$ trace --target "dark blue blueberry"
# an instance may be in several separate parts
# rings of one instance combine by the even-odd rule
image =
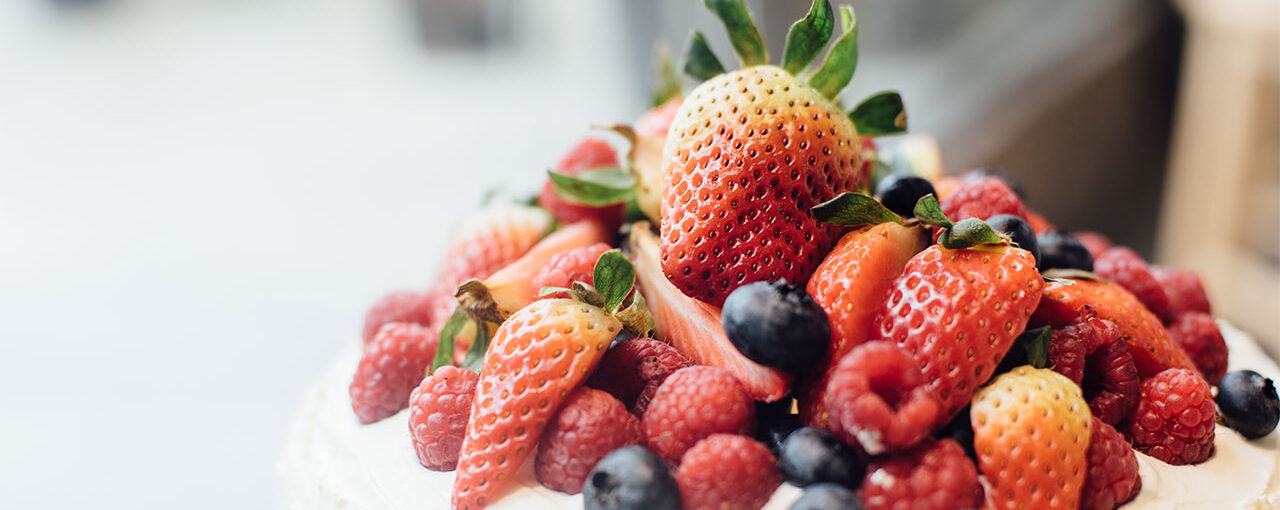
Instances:
[[[1087,248],[1072,235],[1055,231],[1049,231],[1036,236],[1041,256],[1038,267],[1042,271],[1050,269],[1077,269],[1087,271],[1093,271],[1093,259]]]
[[[1249,439],[1261,438],[1275,429],[1280,418],[1280,402],[1273,381],[1252,370],[1231,371],[1223,377],[1218,386],[1218,394],[1215,398],[1226,425]]]
[[[905,218],[911,218],[917,201],[924,196],[935,192],[934,188],[928,180],[908,174],[895,173],[883,178],[876,187],[876,198],[887,208]]]
[[[786,398],[778,402],[772,403],[756,403],[756,414],[757,418],[756,439],[767,445],[776,458],[780,453],[782,444],[790,433],[801,427],[799,416],[790,412],[794,399]]]
[[[847,488],[836,484],[824,483],[810,486],[805,489],[799,499],[791,505],[790,510],[864,510],[864,507],[853,492]]]
[[[735,289],[727,298],[722,309],[722,325],[729,340],[748,358],[758,363],[783,370],[794,371],[808,367],[818,361],[827,348],[831,337],[830,326],[825,311],[801,288],[780,280],[773,282],[754,282]]]
[[[825,482],[839,484],[850,488],[859,486],[866,468],[865,461],[859,452],[839,440],[829,431],[812,427],[805,427],[792,432],[783,443],[779,456],[780,470],[787,481],[797,486],[804,487]]]
[[[1041,258],[1039,246],[1035,232],[1027,222],[1016,216],[1008,214],[1000,214],[986,219],[986,223],[993,229],[1010,237],[1017,246],[1031,253],[1038,264]]]
[[[650,450],[640,446],[627,446],[612,452],[599,461],[588,475],[582,491],[585,510],[680,510],[681,502],[678,487],[665,462]]]

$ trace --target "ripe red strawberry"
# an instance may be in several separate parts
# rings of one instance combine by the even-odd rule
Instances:
[[[1032,320],[1035,325],[1049,325],[1060,328],[1076,320],[1085,306],[1091,306],[1098,318],[1112,321],[1120,328],[1121,334],[1141,378],[1147,378],[1165,369],[1174,367],[1194,369],[1194,365],[1185,352],[1170,339],[1160,320],[1130,293],[1118,284],[1084,279],[1073,279],[1070,283],[1050,282],[1045,285],[1044,294]]]
[[[748,437],[729,434],[714,434],[700,441],[685,453],[675,474],[682,498],[682,509],[687,510],[757,510],[764,506],[783,481],[772,454],[764,445]]]
[[[414,389],[409,400],[409,429],[415,452],[421,464],[428,469],[435,471],[451,471],[455,469],[465,434],[469,415],[479,377],[475,372],[445,365],[425,378],[418,387]]]
[[[1090,441],[1091,417],[1079,387],[1062,375],[1047,369],[1037,369],[1024,364],[998,377],[975,395],[971,409],[975,449],[980,470],[990,485],[985,508],[1018,510],[1030,508],[1048,510],[1073,510],[1078,508],[1087,468],[1086,457]]]
[[[1209,458],[1214,451],[1216,409],[1209,384],[1194,370],[1172,368],[1159,373],[1143,382],[1140,391],[1140,400],[1128,422],[1127,436],[1135,449],[1172,465],[1197,464]]]
[[[1072,234],[1079,242],[1085,246],[1095,260],[1105,251],[1112,247],[1112,243],[1106,236],[1100,233],[1091,231],[1077,231]]]
[[[824,427],[827,419],[823,404],[824,390],[837,362],[856,346],[865,342],[872,333],[874,315],[884,301],[892,281],[900,275],[907,261],[926,246],[928,240],[923,229],[907,227],[891,222],[859,229],[845,235],[817,268],[807,286],[807,291],[828,315],[832,332],[832,339],[827,354],[812,370],[815,375],[802,385],[798,398],[802,420],[809,425]]]
[[[569,494],[580,494],[588,473],[599,460],[612,451],[621,447],[640,443],[643,439],[638,418],[629,413],[622,403],[605,392],[580,386],[565,401],[559,412],[547,427],[538,446],[534,467],[537,478],[547,488]]]
[[[607,244],[601,242],[591,245],[574,249],[556,254],[551,258],[548,265],[540,269],[531,284],[535,300],[543,289],[549,287],[570,288],[574,281],[592,284],[592,275],[595,264],[599,256],[612,248]],[[543,297],[558,298],[568,298],[568,293],[561,292]]]
[[[411,291],[398,291],[387,294],[376,302],[366,313],[362,334],[362,339],[366,344],[373,339],[378,330],[385,324],[393,322],[402,322],[413,323],[425,326],[430,326],[433,307],[436,301],[428,294]]]
[[[921,367],[931,391],[943,404],[944,423],[969,402],[970,397],[991,375],[1025,325],[1040,299],[1044,284],[1035,266],[1035,260],[1029,252],[1009,245],[984,245],[970,249],[950,249],[934,244],[906,263],[903,274],[894,281],[887,300],[876,316],[877,338],[897,343],[914,356]]]
[[[692,366],[692,362],[672,346],[652,338],[637,338],[619,343],[605,353],[598,369],[587,381],[588,386],[605,391],[617,398],[635,415],[643,415],[660,386],[670,374],[682,368]]]
[[[1175,317],[1187,312],[1199,312],[1207,314],[1212,313],[1207,295],[1198,275],[1191,271],[1159,266],[1150,266],[1151,272],[1167,295],[1170,301],[1171,312]]]
[[[1010,214],[1026,220],[1030,213],[1017,194],[1000,177],[989,176],[977,178],[965,178],[959,186],[941,201],[943,213],[954,222],[967,218],[985,219],[1000,214]]]
[[[664,276],[659,265],[658,239],[644,222],[633,225],[629,241],[632,260],[636,268],[637,280],[645,296],[654,320],[655,336],[669,343],[694,363],[719,367],[728,371],[744,386],[753,399],[768,402],[776,401],[786,396],[790,389],[791,375],[756,363],[745,357],[727,338],[722,327],[719,308],[704,303],[683,294]]]
[[[1179,316],[1168,328],[1169,335],[1189,356],[1210,384],[1217,385],[1227,371],[1228,363],[1228,350],[1216,321],[1208,314],[1197,312],[1187,312]]]
[[[684,100],[683,96],[676,95],[662,104],[647,111],[634,122],[633,129],[637,135],[651,137],[666,137],[678,111]]]
[[[1116,282],[1134,295],[1153,313],[1163,321],[1168,322],[1173,318],[1169,299],[1160,284],[1150,272],[1145,261],[1129,248],[1118,246],[1107,249],[1094,260],[1094,272],[1100,276]]]
[[[833,431],[847,443],[860,445],[866,452],[873,455],[907,449],[924,439],[938,422],[942,405],[926,387],[924,379],[912,357],[895,344],[881,341],[863,343],[841,359],[833,371],[825,393],[825,406],[828,410],[829,420],[823,426]]]
[[[599,221],[609,232],[615,230],[621,222],[625,204],[615,204],[597,207],[568,201],[557,193],[552,182],[548,179],[538,197],[538,204],[550,212],[560,223],[572,223],[584,220]],[[591,169],[618,166],[618,159],[615,150],[606,142],[596,138],[585,138],[569,150],[554,169],[558,173],[573,176],[577,176]]]
[[[866,510],[949,510],[961,508],[980,508],[983,502],[983,489],[975,466],[958,443],[950,439],[925,442],[909,451],[871,461],[859,491]]]
[[[1088,469],[1082,493],[1081,510],[1112,510],[1134,498],[1140,492],[1141,484],[1136,456],[1122,435],[1110,425],[1094,417],[1092,421],[1091,438],[1088,450]]]
[[[362,424],[373,423],[395,414],[408,406],[411,393],[423,378],[434,357],[437,339],[429,335],[429,330],[419,325],[410,323],[389,323],[382,327],[371,342],[365,344],[363,354],[349,388],[353,410]]]
[[[679,370],[669,376],[659,389],[642,418],[642,426],[647,443],[654,452],[673,463],[678,462],[687,450],[700,440],[717,433],[752,435],[755,425],[755,406],[741,385],[728,372],[715,367],[695,366]]]

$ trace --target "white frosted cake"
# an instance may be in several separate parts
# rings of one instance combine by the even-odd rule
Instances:
[[[348,386],[359,352],[354,348],[341,355],[324,377],[309,389],[288,435],[278,470],[286,482],[286,509],[422,510],[448,510],[454,474],[428,471],[419,464],[411,446],[405,411],[374,424],[362,426],[352,414]],[[1216,454],[1206,462],[1190,466],[1172,466],[1138,453],[1142,483],[1141,494],[1120,508],[1127,510],[1259,510],[1280,508],[1280,431],[1250,442],[1229,428],[1219,425],[1215,434]],[[517,488],[488,507],[499,510],[558,510],[583,508],[581,495],[570,496],[544,488],[534,478],[530,466],[523,467]],[[1231,352],[1230,370],[1251,369],[1273,379],[1280,378],[1280,370],[1247,335],[1220,321],[1221,330]],[[766,508],[772,510],[785,510],[800,494],[799,488],[783,484]]]

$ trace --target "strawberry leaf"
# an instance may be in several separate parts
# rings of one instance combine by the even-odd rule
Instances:
[[[834,13],[829,0],[814,0],[807,16],[795,22],[789,30],[786,40],[782,67],[791,74],[796,75],[812,62],[818,55],[831,37],[834,27]]]
[[[635,279],[635,269],[631,262],[616,248],[605,252],[598,258],[593,271],[593,281],[595,290],[603,297],[603,308],[610,313],[617,312],[620,306],[631,292]]]
[[[900,94],[894,91],[886,91],[874,95],[864,100],[849,113],[860,135],[877,136],[895,134],[905,132],[907,128],[907,121],[905,109]]]
[[[718,58],[710,48],[701,32],[694,29],[691,33],[685,49],[685,61],[683,65],[683,72],[701,81],[705,81],[717,75],[725,73],[725,69]]]
[[[475,337],[459,367],[476,372],[478,375],[482,369],[484,357],[487,351],[490,341],[487,324],[480,320],[477,324]]]
[[[996,244],[1008,242],[1007,238],[1002,236],[983,221],[977,218],[967,218],[956,223],[941,234],[938,240],[941,245],[950,249],[957,249],[968,248],[984,244]]]
[[[445,323],[441,330],[434,359],[431,368],[432,372],[443,366],[452,365],[455,340],[469,321],[469,316],[462,307],[458,305],[450,317]]]
[[[655,48],[655,56],[656,60],[655,71],[656,86],[652,98],[652,105],[656,107],[661,105],[670,99],[682,93],[682,86],[679,75],[672,57],[669,46],[664,39]]]
[[[865,194],[845,192],[830,200],[811,208],[811,213],[814,218],[821,222],[829,224],[850,226],[873,225],[889,222],[902,223],[903,219],[873,198]]]
[[[768,64],[768,56],[763,37],[742,0],[704,0],[704,5],[721,20],[727,31],[730,41],[739,57],[743,67],[747,67]]]
[[[842,6],[841,11],[842,36],[837,40],[828,53],[821,67],[809,80],[810,85],[824,96],[833,100],[850,81],[856,69],[858,61],[858,46],[857,42],[858,28],[856,17],[852,8],[847,6]]]
[[[1045,368],[1048,360],[1048,347],[1051,336],[1051,329],[1048,325],[1042,327],[1026,330],[1016,341],[1022,345],[1026,352],[1028,364],[1038,368]]]
[[[934,194],[929,194],[919,199],[913,210],[914,216],[924,223],[930,225],[945,228],[950,228],[954,225],[945,215],[941,210],[940,204]]]
[[[630,173],[618,168],[604,168],[586,171],[577,176],[571,176],[548,170],[548,175],[558,195],[565,200],[575,203],[593,206],[602,206],[623,203],[632,197],[635,179]]]

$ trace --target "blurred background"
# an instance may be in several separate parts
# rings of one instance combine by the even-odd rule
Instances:
[[[593,125],[630,120],[648,107],[655,39],[680,47],[691,26],[701,28],[724,59],[732,55],[717,23],[695,0],[11,0],[0,4],[0,381],[9,409],[0,415],[0,470],[6,507],[186,508],[271,507],[277,499],[273,463],[301,392],[339,350],[357,341],[363,310],[386,290],[426,287],[449,227],[495,185],[517,194],[538,187],[546,167]],[[862,60],[845,102],[885,89],[901,90],[915,132],[935,135],[950,173],[983,164],[1001,167],[1026,185],[1029,204],[1064,229],[1095,229],[1149,257],[1202,271],[1218,312],[1262,339],[1274,355],[1280,348],[1280,6],[1269,0],[857,0]],[[777,58],[787,27],[809,7],[807,1],[749,1]]]

